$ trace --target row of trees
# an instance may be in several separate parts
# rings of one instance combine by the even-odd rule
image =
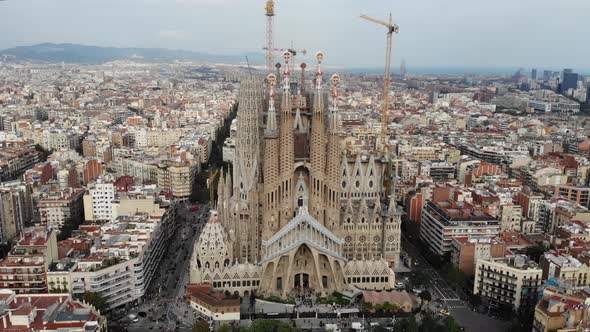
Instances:
[[[209,174],[223,167],[224,171],[228,172],[228,167],[227,163],[223,161],[223,144],[230,134],[230,129],[232,121],[237,117],[238,106],[236,103],[232,108],[227,119],[225,119],[223,126],[217,130],[215,137],[215,141],[210,152],[209,163],[202,165],[203,171],[196,175],[193,184],[191,192],[190,201],[195,202],[206,203],[210,201],[208,184]],[[216,195],[217,185],[219,177],[218,176],[212,184]]]
[[[215,330],[218,332],[297,332],[301,330],[281,321],[273,320],[257,320],[249,327],[245,327],[233,328],[227,325],[223,325]],[[195,332],[209,332],[209,326],[208,322],[204,321],[197,321],[193,326],[192,330]]]
[[[463,331],[462,327],[451,317],[448,317],[441,321],[436,319],[430,314],[426,313],[422,313],[420,323],[418,323],[414,314],[407,319],[397,320],[393,328],[393,332],[456,332]],[[377,330],[375,331],[385,331],[385,329]]]

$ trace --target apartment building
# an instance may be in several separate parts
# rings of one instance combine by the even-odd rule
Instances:
[[[114,221],[120,216],[131,215],[135,213],[146,213],[152,215],[162,215],[164,211],[157,196],[160,189],[155,185],[137,186],[130,186],[125,190],[121,191],[115,190],[117,183],[104,183],[106,186],[95,187],[97,192],[91,193],[92,189],[84,195],[84,217],[86,221]],[[106,193],[109,198],[112,192],[112,199],[108,200],[103,199],[101,192]]]
[[[26,222],[31,221],[33,214],[32,204],[30,194],[30,190],[27,186],[21,185],[8,186],[4,183],[4,187],[0,188],[0,241],[14,240],[21,232]]]
[[[542,297],[535,307],[533,326],[532,332],[569,331],[587,331],[590,327],[588,308],[586,304],[590,295],[589,290],[573,290],[549,286],[543,289]]]
[[[88,221],[109,221],[113,220],[113,214],[112,203],[115,198],[115,189],[113,183],[106,182],[102,179],[98,179],[94,184],[90,186],[83,198],[84,210],[84,218]]]
[[[176,198],[181,199],[190,197],[192,185],[194,181],[194,177],[198,168],[196,164],[192,164],[187,161],[179,161],[165,160],[158,165],[158,186],[162,189],[171,193]]]
[[[0,288],[5,288],[10,289],[18,294],[23,293],[46,293],[48,290],[46,276],[49,264],[58,258],[56,232],[44,226],[37,226],[24,229],[18,242],[0,263]]]
[[[572,288],[583,288],[588,286],[590,281],[590,268],[587,264],[582,262],[569,254],[561,253],[552,249],[550,252],[546,252],[540,259],[540,263],[543,273],[543,279],[557,279],[559,282]]]
[[[40,161],[41,153],[28,147],[16,146],[2,146],[0,149],[0,180],[5,181],[15,179],[22,175],[27,170],[31,168]]]
[[[522,210],[521,206],[513,204],[504,204],[501,206],[499,219],[500,221],[500,228],[502,232],[509,231],[522,231],[521,227],[522,217]]]
[[[430,202],[424,205],[421,218],[420,237],[433,253],[443,256],[450,254],[452,249],[452,239],[458,237],[473,237],[492,238],[498,235],[500,228],[499,223],[497,219],[483,212],[481,208],[464,202],[440,201],[442,202]]]
[[[532,307],[536,304],[538,291],[542,284],[542,270],[532,261],[523,254],[504,258],[487,260],[481,259],[477,259],[473,293],[481,296],[485,304],[494,309],[503,310],[517,310],[522,307]]]
[[[98,310],[92,306],[72,299],[70,294],[39,294],[35,295],[23,294],[17,294],[13,291],[8,289],[0,289],[0,332],[40,331],[47,332],[107,332],[107,322],[106,317],[102,316]]]
[[[565,199],[576,203],[587,208],[590,208],[590,187],[586,186],[574,186],[560,185],[555,187],[555,196],[556,198],[560,197]]]
[[[80,241],[88,241],[91,245],[89,252],[85,254],[81,251],[71,253],[69,258],[75,261],[75,267],[69,272],[62,268],[60,273],[69,274],[69,279],[65,276],[59,276],[71,281],[71,293],[76,294],[82,294],[86,292],[95,292],[101,295],[106,301],[106,305],[109,310],[136,301],[144,295],[151,281],[166,247],[166,243],[170,241],[176,226],[176,207],[170,207],[161,217],[147,214],[136,214],[129,216],[119,216],[115,222],[110,222],[100,226],[86,225],[80,227]]]
[[[50,192],[40,199],[37,205],[37,209],[39,210],[40,222],[52,229],[59,230],[63,225],[67,221],[82,223],[84,215],[83,208],[83,201],[84,189],[80,189],[69,188],[67,189]]]
[[[506,245],[503,241],[493,238],[480,238],[458,237],[452,239],[451,263],[462,271],[468,276],[473,276],[475,273],[477,259],[489,260],[493,258],[501,258],[505,256],[506,252]]]

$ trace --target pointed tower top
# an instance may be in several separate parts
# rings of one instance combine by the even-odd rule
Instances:
[[[381,198],[379,195],[375,201],[374,212],[378,214],[382,212],[381,199]]]
[[[316,71],[315,86],[317,90],[321,90],[323,72],[321,70],[321,66],[324,56],[323,52],[320,51],[316,53],[317,67]]]
[[[283,89],[285,92],[289,91],[290,87],[290,68],[289,61],[291,58],[291,54],[288,50],[283,53],[283,57],[285,62],[284,76],[283,85]]]
[[[395,193],[391,193],[390,198],[389,196],[388,214],[391,215],[392,215],[397,213],[397,206]]]
[[[333,74],[331,78],[332,90],[332,104],[330,116],[331,118],[330,125],[330,129],[333,134],[337,134],[339,125],[339,118],[337,102],[338,96],[337,86],[338,86],[340,82],[340,78],[338,74]]]
[[[265,131],[265,135],[271,135],[276,134],[277,128],[277,122],[275,106],[274,102],[275,96],[275,92],[274,88],[276,83],[276,79],[275,75],[271,73],[267,77],[267,81],[269,85],[269,102],[267,118],[267,123]]]
[[[300,89],[300,94],[304,94],[305,92],[305,70],[307,66],[306,63],[301,63],[300,67],[301,69]]]

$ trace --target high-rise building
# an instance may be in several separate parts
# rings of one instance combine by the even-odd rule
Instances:
[[[533,68],[531,72],[531,78],[532,80],[536,80],[537,78],[537,69],[535,68]]]
[[[405,80],[406,72],[407,74],[406,67],[405,59],[402,59],[400,67],[400,77]]]
[[[191,264],[191,283],[212,282],[213,288],[242,293],[254,291],[267,295],[286,296],[295,292],[308,292],[326,294],[354,287],[368,289],[390,289],[395,277],[392,268],[399,264],[401,214],[396,208],[394,195],[385,196],[382,184],[386,163],[374,155],[346,156],[340,146],[340,120],[336,102],[338,75],[332,75],[331,100],[325,90],[320,66],[323,55],[319,53],[313,89],[306,88],[304,80],[297,82],[290,77],[289,53],[285,55],[284,71],[279,94],[275,95],[275,76],[269,74],[266,99],[262,80],[255,78],[243,79],[240,86],[236,144],[233,174],[222,176],[219,182],[217,208],[196,243]]]
[[[564,93],[568,93],[570,89],[576,90],[575,89],[577,88],[578,80],[578,75],[577,73],[569,72],[565,72],[565,69],[564,71],[563,80],[561,84],[561,92]]]
[[[544,70],[543,73],[543,80],[544,82],[548,82],[551,78],[552,74],[552,71],[548,70]]]

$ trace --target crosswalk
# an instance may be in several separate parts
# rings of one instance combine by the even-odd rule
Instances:
[[[459,299],[450,299],[446,301],[447,307],[450,309],[454,309],[465,308],[467,307],[464,302]]]

